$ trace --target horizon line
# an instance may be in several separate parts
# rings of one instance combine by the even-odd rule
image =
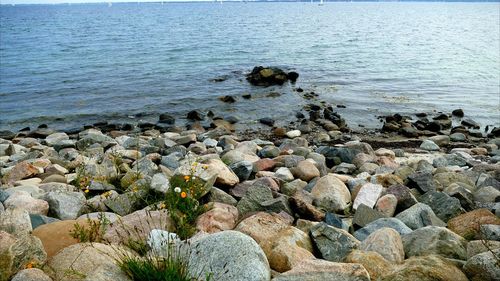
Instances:
[[[157,0],[133,0],[125,1],[121,0],[115,1],[108,1],[102,0],[104,1],[78,2],[57,2],[39,3],[35,2],[13,3],[0,3],[0,6],[32,5],[60,5],[83,4],[107,4],[111,3],[116,4],[144,3],[144,4],[161,3],[197,3],[204,2],[202,3],[219,2],[248,2],[265,3],[282,2],[291,3],[302,2],[307,3],[316,2],[320,2],[320,0],[167,0],[163,1]],[[487,3],[500,2],[500,0],[324,0],[323,3],[332,2],[388,2],[392,3],[397,2],[438,2],[445,3],[443,2],[456,3]]]

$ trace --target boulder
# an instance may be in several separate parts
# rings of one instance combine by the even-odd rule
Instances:
[[[301,262],[302,260],[314,258],[313,251],[313,247],[309,235],[294,227],[290,226],[278,232],[278,233],[273,240],[271,247],[268,251],[268,255],[267,255],[271,268],[279,272],[284,272],[289,270]]]
[[[45,201],[40,199],[36,199],[31,196],[28,192],[22,191],[16,191],[10,195],[8,199],[3,202],[4,206],[8,209],[12,209],[19,208],[27,210],[30,214],[34,214],[47,215],[49,208],[49,204]]]
[[[241,216],[247,213],[256,211],[260,211],[264,210],[262,203],[269,200],[272,200],[273,198],[272,192],[270,188],[263,185],[257,184],[251,186],[246,192],[245,194],[237,204],[237,206],[240,216]]]
[[[361,204],[365,205],[371,208],[373,208],[375,204],[380,196],[383,190],[383,189],[382,185],[369,183],[367,183],[362,186],[358,192],[353,204],[353,209],[357,209],[357,207]]]
[[[54,280],[67,281],[86,280],[84,281],[97,280],[95,276],[97,272],[101,271],[104,266],[108,279],[104,280],[125,281],[132,281],[116,264],[115,259],[120,256],[119,250],[124,251],[126,250],[99,243],[79,243],[65,248],[56,255],[49,261],[48,266],[51,276]]]
[[[371,208],[363,204],[362,204],[360,205],[359,205],[354,215],[354,217],[352,223],[360,227],[363,227],[369,223],[380,218],[386,217],[383,214],[378,211]]]
[[[367,271],[361,264],[353,263],[339,263],[316,259],[306,259],[288,271],[272,279],[272,281],[315,281],[319,280],[340,281],[369,281],[370,277]]]
[[[382,277],[389,274],[393,269],[394,266],[381,255],[377,252],[371,251],[353,250],[346,258],[346,262],[350,263],[354,263],[361,264],[368,272],[370,276],[370,280],[378,280]]]
[[[145,241],[152,229],[157,229],[171,231],[175,229],[174,225],[166,210],[152,211],[140,210],[123,217],[117,221],[109,225],[104,235],[104,240],[110,243],[125,244],[131,240],[134,241]]]
[[[69,246],[79,243],[79,241],[72,237],[71,233],[75,228],[75,224],[78,223],[79,225],[88,229],[89,225],[87,220],[66,220],[62,221],[59,221],[42,225],[38,227],[33,231],[33,235],[39,238],[43,245],[43,247],[49,259],[55,255],[61,250]]]
[[[402,236],[402,239],[405,251],[407,257],[416,256],[424,256],[434,254],[453,259],[466,260],[467,255],[466,246],[466,240],[444,227],[428,226],[413,231],[413,232]]]
[[[465,238],[469,240],[476,239],[481,239],[483,238],[480,232],[480,226],[484,224],[493,224],[500,225],[500,219],[495,215],[486,209],[477,209],[470,212],[465,213],[453,218],[448,221],[448,228],[454,232]]]
[[[312,189],[311,194],[313,198],[313,204],[327,211],[334,212],[343,211],[349,207],[351,203],[351,195],[348,189],[345,184],[332,174],[328,174],[318,180]]]
[[[428,205],[422,203],[418,203],[396,215],[396,218],[400,220],[413,230],[426,226],[432,225],[437,226],[446,226],[446,224],[442,221],[435,215],[433,211]]]
[[[500,280],[500,269],[498,257],[500,256],[500,249],[494,249],[496,250],[488,251],[475,255],[468,260],[464,267],[464,271],[465,271],[470,280],[476,280],[489,281]]]
[[[399,212],[404,210],[410,207],[418,202],[415,197],[411,192],[409,188],[403,185],[395,185],[386,189],[382,194],[382,196],[387,194],[391,194],[394,195],[397,199],[397,206],[396,211]]]
[[[320,172],[316,166],[315,167],[314,163],[308,160],[302,160],[304,161],[300,161],[296,167],[292,169],[292,173],[293,173],[295,177],[299,178],[304,181],[308,182],[314,178],[315,178],[320,176]]]
[[[409,280],[430,281],[466,281],[468,280],[464,273],[452,263],[444,260],[438,256],[432,255],[427,256],[417,257],[412,257],[407,260],[401,266],[397,267],[389,274],[380,279],[382,281],[405,281]]]
[[[259,212],[242,220],[234,229],[234,230],[242,232],[251,237],[257,242],[267,255],[270,255],[270,250],[277,234],[286,229],[293,223],[291,221],[280,215],[276,214],[272,214],[263,212]]]
[[[375,208],[377,210],[382,214],[387,217],[392,217],[394,214],[396,210],[398,201],[395,195],[391,194],[387,194],[385,195],[380,197],[377,201]]]
[[[366,239],[361,242],[359,249],[365,251],[371,251],[376,252],[383,257],[388,261],[394,263],[401,263],[404,261],[405,255],[403,244],[400,234],[392,228],[382,228],[370,234]]]
[[[195,276],[204,276],[209,272],[213,274],[214,280],[226,281],[253,281],[270,280],[271,276],[271,272],[268,261],[265,254],[256,242],[250,237],[240,232],[228,230],[204,236],[199,239],[194,241],[191,245],[191,252],[189,258],[189,271]]]
[[[13,277],[11,281],[52,281],[52,279],[41,270],[37,268],[28,268],[30,269],[25,269],[20,271]]]
[[[53,216],[62,220],[75,219],[80,216],[83,210],[86,200],[85,196],[81,192],[59,191],[52,191],[46,194],[45,199],[49,205],[49,211]]]
[[[197,230],[208,233],[213,233],[226,230],[231,230],[235,227],[238,216],[238,211],[236,207],[229,205],[221,203],[214,203],[212,209],[199,216],[196,222],[196,226]]]
[[[476,255],[482,253],[492,250],[499,249],[500,247],[500,241],[482,240],[472,240],[474,241],[469,241],[467,244],[467,260]]]
[[[27,234],[20,235],[16,237],[4,231],[0,230],[0,274],[0,280],[5,281],[9,280],[9,277],[24,268],[26,268],[31,262],[31,265],[41,265],[45,263],[47,256],[39,239]]]
[[[17,237],[30,233],[32,231],[32,227],[30,218],[29,214],[26,210],[17,208],[18,209],[9,209],[3,212],[0,212],[0,231],[4,231]]]
[[[311,228],[310,233],[312,239],[316,247],[321,254],[322,258],[327,260],[336,262],[340,262],[344,261],[345,257],[354,249],[358,248],[360,243],[357,239],[347,232],[347,231],[330,226],[324,223],[319,223]]]
[[[398,219],[394,218],[382,218],[374,221],[370,223],[364,227],[354,232],[354,236],[361,241],[362,241],[372,233],[382,228],[386,227],[391,228],[397,231],[401,235],[407,234],[412,232],[412,230],[402,222]]]
[[[274,85],[283,85],[289,78],[288,74],[282,70],[278,68],[274,67],[266,67],[258,66],[253,68],[252,72],[246,75],[246,80],[250,83],[255,86],[262,86],[266,87]],[[290,74],[290,80],[295,81],[297,78],[296,72],[292,72],[295,74]]]
[[[461,207],[460,200],[445,193],[436,191],[428,191],[423,195],[419,198],[420,202],[424,203],[431,207],[434,212],[439,218],[445,222],[454,217],[465,212],[465,210]]]
[[[40,168],[35,166],[31,164],[26,161],[24,161],[17,164],[11,169],[3,176],[3,182],[8,184],[12,184],[17,181],[43,173],[43,168]]]

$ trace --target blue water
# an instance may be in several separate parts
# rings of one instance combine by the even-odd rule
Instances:
[[[359,124],[371,127],[379,126],[376,116],[390,113],[447,112],[462,107],[467,115],[483,124],[500,125],[500,3],[327,3],[323,6],[308,3],[189,3],[123,3],[110,6],[103,4],[0,6],[0,129],[13,129],[45,123],[64,129],[103,120],[124,122],[155,121],[158,113],[169,112],[181,118],[190,109],[211,110],[220,116],[235,115],[246,125],[261,117],[273,117],[282,122],[289,119],[307,103],[323,101],[347,106],[339,111],[354,128]],[[243,76],[256,65],[270,65],[283,67],[301,73],[296,86],[317,93],[320,97],[315,101],[306,100],[289,85],[265,89],[249,86]],[[239,100],[233,104],[225,104],[217,99],[222,95],[233,95]],[[225,82],[216,83],[209,80],[222,76],[229,77]],[[246,93],[253,94],[251,101],[240,98]],[[277,97],[268,96],[270,92],[282,93]]]

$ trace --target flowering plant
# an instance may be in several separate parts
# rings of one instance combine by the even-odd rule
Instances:
[[[193,172],[189,175],[174,175],[170,180],[170,187],[167,192],[165,200],[165,205],[169,211],[169,215],[176,225],[177,233],[181,239],[185,239],[191,237],[196,230],[194,225],[198,216],[202,214],[205,210],[204,206],[199,203],[199,200],[205,189],[205,181],[198,177],[197,178]],[[193,165],[197,165],[196,161]]]

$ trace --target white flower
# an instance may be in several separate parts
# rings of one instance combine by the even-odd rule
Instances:
[[[197,178],[194,176],[191,178],[194,180]]]
[[[180,193],[181,192],[181,188],[179,187],[175,187],[174,190],[176,193]]]

